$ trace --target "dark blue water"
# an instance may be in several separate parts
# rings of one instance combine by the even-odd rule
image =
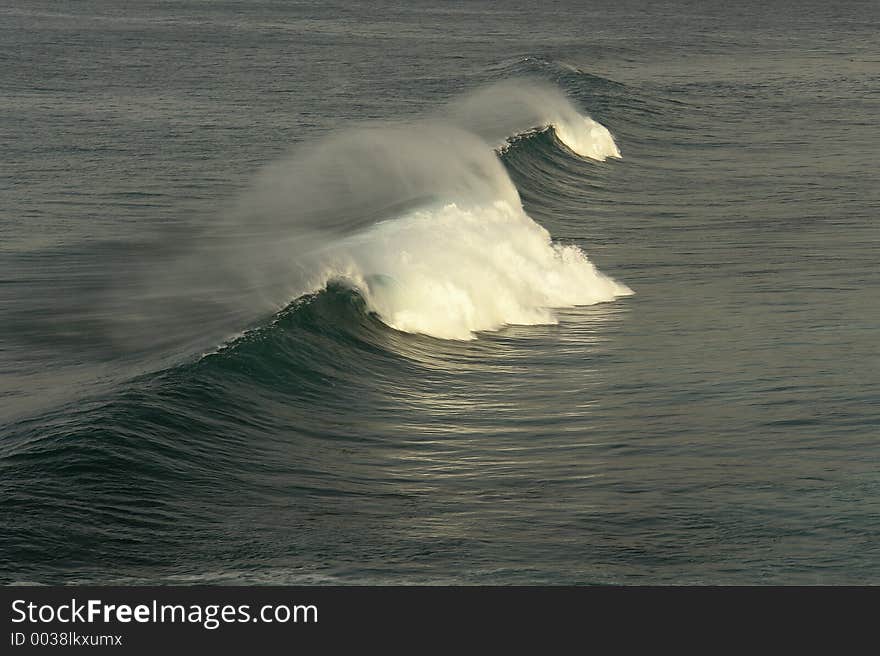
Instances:
[[[3,2],[0,7],[0,576],[2,582],[321,583],[880,583],[880,267],[878,3],[566,2],[449,3],[121,2],[76,2]],[[563,129],[569,109],[608,128],[622,157],[613,157],[600,131],[580,133],[607,156],[580,150]]]

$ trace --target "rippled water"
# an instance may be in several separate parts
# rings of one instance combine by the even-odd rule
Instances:
[[[180,0],[174,3],[20,3],[0,7],[0,566],[4,582],[513,583],[880,583],[880,398],[877,134],[880,12],[876,3],[616,3],[614,8],[592,3],[341,4]],[[508,322],[546,289],[583,293],[566,271],[534,264],[546,251],[512,228],[491,233],[436,210],[460,191],[456,156],[473,143],[443,131],[415,159],[412,134],[362,150],[377,160],[302,159],[301,152],[327,153],[327,141],[364,122],[384,130],[421,122],[476,89],[513,80],[552,86],[611,131],[623,157],[598,161],[572,153],[551,129],[515,138],[492,170],[490,143],[467,160],[485,188],[504,190],[508,174],[527,216],[547,230],[558,248],[579,246],[599,272],[636,292],[593,305],[562,303],[542,325],[503,325],[466,340],[424,335],[438,325],[467,326],[490,305]],[[303,296],[291,277],[311,275],[313,253],[348,238],[291,231],[312,215],[335,228],[384,221],[382,239],[348,252],[369,280],[337,279]],[[284,202],[252,216],[255,183],[280,162],[307,162],[286,173]],[[435,231],[398,233],[401,220],[426,208],[439,212]],[[418,194],[387,191],[382,180],[424,172]],[[476,139],[501,123],[497,107],[471,116]],[[324,179],[347,183],[323,194]]]

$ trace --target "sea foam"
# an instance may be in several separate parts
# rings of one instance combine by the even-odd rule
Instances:
[[[321,276],[313,285],[319,289],[332,279],[348,281],[361,292],[369,308],[386,324],[398,330],[448,339],[469,340],[479,331],[495,330],[506,324],[531,325],[556,323],[553,308],[595,304],[633,293],[630,289],[599,272],[578,246],[554,244],[547,230],[532,220],[521,208],[500,200],[487,206],[466,208],[455,204],[417,210],[392,221],[385,221],[341,243],[326,254]]]

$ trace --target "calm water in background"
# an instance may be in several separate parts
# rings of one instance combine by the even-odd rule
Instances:
[[[343,3],[181,2],[0,2],[0,578],[5,582],[514,583],[880,583],[880,352],[878,117],[880,106],[880,7],[875,3],[641,3],[372,3],[368,9]],[[89,301],[125,266],[162,269],[167,234],[206,226],[236,202],[260,168],[357,120],[406,120],[480,85],[522,76],[550,81],[613,133],[624,158],[600,163],[575,158],[545,132],[517,142],[502,157],[529,214],[558,241],[580,245],[600,270],[633,288],[635,295],[609,303],[559,311],[557,325],[510,326],[465,343],[394,331],[368,312],[360,295],[337,287],[274,315],[233,317],[247,333],[204,358],[209,342],[194,349],[130,348],[108,336],[107,307]]]

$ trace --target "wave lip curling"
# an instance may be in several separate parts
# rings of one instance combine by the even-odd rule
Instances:
[[[445,117],[455,123],[466,127],[498,147],[504,148],[511,137],[531,131],[552,128],[561,142],[570,150],[581,157],[602,161],[611,158],[621,158],[621,153],[610,131],[605,126],[588,116],[583,116],[560,90],[543,82],[529,79],[516,79],[502,82],[477,90],[459,100],[450,103],[444,110]]]

